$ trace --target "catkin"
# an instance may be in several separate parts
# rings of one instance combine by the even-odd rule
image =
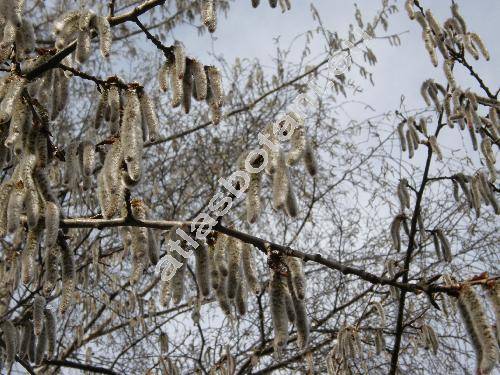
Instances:
[[[229,238],[225,235],[221,233],[217,233],[216,242],[215,241],[214,261],[217,266],[219,272],[222,276],[226,277],[228,274],[228,270],[226,256],[227,243]]]
[[[153,102],[149,95],[142,89],[139,96],[142,115],[145,120],[147,126],[149,137],[150,142],[153,142],[158,139],[159,135],[159,123],[157,115],[153,105]]]
[[[33,318],[34,332],[36,336],[39,336],[41,333],[43,325],[43,321],[44,315],[43,317],[46,302],[44,297],[40,295],[36,295],[34,299],[33,306]]]
[[[3,340],[5,343],[5,359],[7,367],[10,369],[15,360],[16,355],[18,347],[18,342],[17,331],[15,327],[11,321],[7,320],[1,323],[1,328],[3,332]]]
[[[41,365],[44,358],[47,346],[48,341],[47,332],[47,328],[45,324],[44,323],[41,333],[38,337],[37,342],[35,354],[35,364],[37,365]]]
[[[224,98],[223,97],[223,92],[222,81],[220,73],[218,69],[214,66],[207,66],[206,71],[207,75],[209,84],[213,98],[214,103],[218,108],[222,108]]]
[[[210,293],[210,265],[209,256],[206,246],[199,246],[195,251],[195,271],[196,279],[201,295],[205,297],[208,297]]]
[[[255,264],[253,256],[253,246],[245,242],[243,245],[241,257],[242,257],[242,265],[243,271],[247,284],[252,291],[257,295],[260,291],[260,285],[257,277]]]
[[[201,101],[206,99],[207,95],[207,90],[208,82],[206,72],[203,64],[197,60],[192,60],[191,65],[192,73],[194,81],[194,85],[193,88],[195,92],[194,96],[196,100]]]
[[[190,111],[191,107],[191,100],[193,88],[193,70],[191,61],[187,61],[186,64],[185,73],[183,79],[183,97],[182,101],[184,111],[187,115]]]
[[[158,243],[157,233],[152,229],[148,228],[147,232],[148,242],[148,255],[150,262],[152,265],[156,265],[158,262],[160,258],[160,246]]]
[[[127,166],[128,177],[134,182],[138,182],[141,176],[142,170],[143,138],[140,111],[140,102],[137,93],[135,89],[129,89],[126,93],[126,102],[122,122],[122,128],[120,132],[120,138],[122,146],[124,160]]]
[[[167,92],[169,87],[170,71],[172,68],[172,60],[168,59],[167,60],[167,61],[163,63],[162,64],[158,72],[158,79],[160,90],[163,92]]]
[[[286,286],[282,276],[275,272],[273,272],[271,278],[269,289],[270,307],[275,336],[274,339],[274,344],[275,350],[280,356],[280,354],[287,343],[288,337],[288,320],[286,308],[285,294],[286,292]]]
[[[22,180],[18,180],[14,185],[14,187],[10,195],[7,208],[7,229],[9,233],[14,233],[20,225],[20,218],[23,205],[25,197],[25,189]]]
[[[490,282],[487,286],[487,295],[493,308],[494,313],[496,322],[496,328],[497,344],[500,344],[500,282],[497,280]]]
[[[236,297],[236,289],[241,279],[240,274],[240,267],[242,246],[242,242],[234,237],[228,237],[226,244],[226,251],[228,268],[227,287],[227,294],[228,298],[232,300]]]
[[[45,244],[47,248],[51,247],[55,244],[57,240],[60,222],[60,216],[59,207],[55,202],[47,201],[45,207]]]
[[[30,348],[32,340],[36,340],[33,331],[33,325],[29,320],[25,322],[24,321],[21,340],[19,352],[19,355],[21,359],[26,359],[29,355]]]
[[[47,333],[47,355],[48,359],[52,359],[55,352],[56,344],[56,319],[54,314],[51,309],[45,309],[45,322]]]
[[[219,272],[217,264],[215,258],[215,250],[216,252],[214,240],[213,238],[209,238],[207,242],[208,246],[207,250],[210,269],[210,273],[211,285],[214,290],[217,290],[219,286]]]
[[[246,201],[246,215],[248,223],[252,224],[256,223],[261,213],[262,206],[261,197],[261,187],[262,173],[256,173],[252,174],[251,173],[249,186],[246,192],[245,203]]]
[[[236,291],[235,303],[238,311],[238,314],[241,316],[245,315],[247,310],[247,298],[248,294],[246,285],[245,284],[244,279],[240,278]]]
[[[302,260],[299,258],[289,256],[291,257],[287,257],[286,263],[290,272],[293,290],[298,299],[302,300],[305,298],[306,288],[306,282],[304,273],[303,269]]]
[[[219,304],[219,306],[223,312],[226,316],[230,316],[231,314],[231,309],[227,295],[227,277],[221,272],[219,272],[219,280],[218,282],[219,286],[216,290],[216,298]]]
[[[73,301],[73,297],[75,288],[75,268],[73,254],[71,250],[65,241],[63,241],[60,247],[61,255],[60,264],[61,262],[62,285],[62,290],[60,302],[59,307],[59,311],[63,316]]]
[[[90,140],[86,140],[81,143],[81,167],[82,171],[85,176],[91,176],[94,170],[96,161],[95,147]]]
[[[317,161],[314,149],[312,144],[310,140],[306,137],[306,143],[304,153],[304,162],[307,172],[308,170],[309,175],[313,177],[317,174],[318,168]]]
[[[283,151],[280,151],[276,165],[276,169],[273,175],[273,204],[275,209],[281,209],[285,206],[286,202],[287,194],[289,190],[288,186],[289,182],[288,177],[288,168],[286,164],[285,156]]]
[[[288,175],[288,190],[286,195],[285,208],[286,213],[291,217],[296,217],[298,214],[298,203],[293,187],[291,183],[289,173]]]
[[[428,138],[428,140],[429,144],[432,150],[436,155],[437,160],[441,161],[443,160],[443,156],[439,145],[435,136],[433,135]]]
[[[202,0],[202,11],[201,9],[202,19],[204,24],[208,29],[210,33],[212,33],[216,31],[217,22],[215,8],[214,4],[214,0]]]
[[[402,152],[406,152],[407,149],[406,142],[405,134],[404,129],[404,122],[401,122],[397,127],[397,131],[400,142]]]
[[[300,161],[302,157],[305,150],[306,142],[305,130],[303,126],[295,127],[291,139],[291,150],[287,154],[287,165],[295,165],[299,161]]]
[[[43,292],[45,295],[49,295],[54,287],[57,281],[57,277],[58,275],[57,271],[58,259],[57,254],[58,250],[55,244],[51,248],[47,247],[46,248],[44,260],[45,262],[45,270],[43,288]]]
[[[76,61],[81,64],[85,63],[88,59],[91,53],[91,35],[89,31],[85,30],[86,31],[79,31],[78,33],[76,49],[75,56]]]
[[[138,226],[131,227],[131,248],[133,259],[133,269],[131,277],[130,276],[131,283],[136,283],[142,275],[143,271],[146,266],[146,258],[148,251],[149,244],[148,243],[148,235],[147,228]],[[132,216],[137,220],[142,221],[146,219],[146,206],[142,200],[136,198],[131,201]]]
[[[400,230],[401,224],[405,218],[405,216],[401,214],[398,214],[393,220],[391,224],[390,230],[392,242],[393,244],[393,248],[399,252],[401,249],[401,243]]]
[[[494,367],[498,361],[499,356],[497,340],[496,339],[481,302],[471,286],[465,284],[461,286],[459,298],[459,307],[466,310],[466,314],[470,316],[470,321],[480,346],[480,350],[477,351],[481,353],[479,364],[478,362],[478,371],[485,374],[489,373]]]
[[[441,247],[443,256],[445,261],[450,262],[452,261],[452,257],[451,246],[447,238],[442,230],[438,228],[435,232],[440,242]]]
[[[404,178],[400,180],[400,181],[397,188],[397,193],[402,209],[406,208],[410,209],[410,195],[408,189],[408,180]]]
[[[103,16],[98,16],[93,19],[94,26],[97,30],[99,37],[99,41],[100,51],[103,57],[107,58],[110,54],[111,47],[112,41],[112,36],[111,27],[107,18]]]

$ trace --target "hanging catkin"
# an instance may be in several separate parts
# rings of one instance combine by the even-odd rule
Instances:
[[[15,327],[11,321],[7,320],[1,323],[1,328],[3,332],[3,340],[5,343],[5,357],[6,367],[9,368],[9,373],[11,367],[14,362],[18,347],[18,342],[17,331]]]
[[[120,138],[122,146],[124,160],[127,166],[128,175],[132,181],[137,182],[141,179],[142,168],[143,139],[140,110],[140,102],[137,93],[135,89],[128,89],[126,92],[126,102],[122,122],[122,128],[120,132]]]
[[[295,325],[297,332],[297,341],[298,345],[301,349],[305,349],[308,345],[309,339],[309,333],[310,329],[306,311],[305,300],[300,298],[297,294],[297,288],[294,284],[293,279],[293,275],[289,274],[287,281],[291,296],[293,304],[295,315]]]
[[[244,243],[242,249],[241,258],[242,256],[242,268],[248,287],[256,294],[260,293],[260,285],[257,277],[255,264],[253,256],[253,246],[247,243]]]
[[[478,358],[478,371],[483,374],[489,374],[498,361],[499,356],[498,349],[498,344],[481,302],[471,286],[464,284],[460,288],[459,303],[459,308],[463,316],[464,321],[469,320],[473,330],[474,334],[469,333],[474,342],[474,336],[478,342],[475,345],[479,344],[479,348],[476,349],[476,353],[482,353]],[[470,325],[466,321],[466,326]]]
[[[190,60],[186,61],[185,73],[183,79],[183,97],[182,101],[184,111],[187,115],[190,111],[191,107],[191,100],[193,88],[193,68],[192,64]]]
[[[39,336],[42,330],[44,315],[43,317],[46,302],[44,297],[40,295],[36,295],[34,299],[33,306],[33,318],[34,332],[36,336]]]
[[[207,90],[208,82],[204,66],[202,63],[197,60],[192,60],[191,65],[192,73],[194,81],[194,85],[193,87],[195,94],[194,96],[196,100],[201,101],[206,99],[207,95]]]
[[[54,313],[51,309],[45,309],[45,322],[47,333],[47,355],[48,359],[52,359],[55,352],[56,344],[56,319]]]
[[[203,23],[206,26],[210,33],[212,33],[216,31],[217,22],[215,9],[214,0],[202,0],[202,9],[201,11]]]
[[[221,233],[217,233],[215,245],[214,260],[220,274],[225,277],[228,275],[228,270],[227,266],[226,253],[228,240],[228,236]]]
[[[240,266],[241,260],[242,242],[237,239],[233,237],[228,237],[226,244],[226,249],[228,269],[227,286],[227,294],[228,298],[232,300],[236,297],[236,290],[241,278],[240,275]]]
[[[487,295],[493,309],[495,317],[496,323],[496,328],[497,344],[500,344],[500,281],[496,280],[488,283],[486,287],[487,291]]]
[[[283,151],[280,151],[276,165],[276,169],[273,175],[273,204],[275,209],[280,209],[284,208],[286,201],[288,190],[288,186],[289,182],[288,177],[288,168],[286,164],[285,155]]]
[[[400,180],[400,181],[397,188],[397,193],[401,206],[402,209],[406,208],[410,209],[410,195],[408,189],[408,180],[404,178]]]
[[[293,290],[298,299],[302,300],[305,298],[306,286],[306,282],[304,273],[303,269],[302,260],[298,257],[287,257],[286,262],[290,272]]]
[[[219,272],[217,264],[215,258],[216,247],[213,237],[209,237],[207,240],[208,248],[207,253],[208,251],[208,257],[210,268],[210,273],[211,285],[214,290],[217,290],[219,286]]]
[[[288,320],[286,308],[286,303],[285,299],[286,287],[285,281],[281,275],[273,271],[271,278],[269,289],[270,306],[272,319],[274,330],[274,344],[275,350],[280,356],[284,347],[286,346],[288,338]]]
[[[33,331],[33,325],[29,320],[23,323],[23,327],[20,346],[19,353],[19,357],[22,359],[27,359],[27,358],[29,354],[31,343],[32,340],[36,340]]]
[[[45,245],[47,248],[51,247],[55,244],[57,240],[60,222],[60,216],[59,207],[55,202],[47,201],[45,207]]]
[[[240,316],[244,316],[246,314],[247,308],[247,302],[248,292],[243,278],[240,278],[236,291],[235,303],[238,313]]]
[[[204,245],[200,245],[195,251],[194,249],[196,265],[195,266],[195,271],[196,279],[201,295],[205,297],[208,297],[210,293],[210,272],[209,255],[207,249]]]
[[[35,364],[37,365],[41,365],[43,360],[44,359],[47,346],[48,339],[47,334],[47,328],[45,324],[44,323],[41,333],[38,337],[37,342],[35,354]]]
[[[398,214],[393,220],[391,224],[390,230],[393,247],[393,248],[399,252],[401,249],[401,242],[400,231],[401,223],[405,220],[406,216],[402,214]]]
[[[250,175],[250,181],[249,186],[246,192],[246,215],[248,223],[252,224],[256,223],[261,213],[262,206],[261,197],[261,187],[262,173],[254,173]]]
[[[150,142],[153,142],[158,139],[159,135],[159,123],[154,106],[153,107],[153,102],[149,95],[142,89],[139,93],[139,97],[141,110],[142,114],[147,126],[149,137]]]
[[[74,263],[73,254],[66,241],[62,241],[60,246],[61,256],[60,260],[62,281],[62,289],[60,302],[59,307],[59,311],[63,316],[72,303],[75,287],[76,280],[75,279],[75,267]]]

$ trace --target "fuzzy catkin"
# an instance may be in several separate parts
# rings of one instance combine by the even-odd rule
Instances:
[[[241,255],[242,259],[242,267],[243,271],[248,287],[257,295],[260,291],[260,285],[257,277],[255,264],[253,256],[253,246],[244,242]]]
[[[203,64],[197,60],[191,60],[191,66],[194,82],[193,90],[194,88],[195,92],[194,96],[196,100],[201,101],[206,99],[207,95],[207,90],[208,82],[206,72]]]
[[[293,284],[292,278],[289,275],[288,280],[288,286],[292,298],[293,306],[295,314],[295,325],[297,332],[297,341],[298,345],[301,349],[305,349],[308,345],[309,341],[309,330],[310,332],[309,322],[306,311],[305,300],[300,298],[299,297],[296,292],[296,288]]]
[[[392,242],[393,244],[393,248],[399,252],[401,249],[401,243],[400,230],[401,224],[405,218],[405,216],[400,214],[396,216],[393,220],[391,224],[390,230]]]
[[[316,157],[314,149],[312,144],[310,140],[306,136],[306,143],[303,157],[305,166],[310,176],[314,177],[317,174],[318,170],[318,166]]]
[[[19,355],[21,359],[26,359],[29,355],[30,348],[32,340],[36,340],[33,331],[33,325],[28,319],[23,325],[21,340],[20,344]]]
[[[57,253],[58,252],[57,245],[53,245],[51,248],[47,247],[46,248],[44,259],[44,263],[45,270],[43,286],[43,292],[45,295],[49,295],[53,289],[57,281],[58,274],[57,271],[58,260]]]
[[[208,242],[208,250],[207,250],[210,269],[210,273],[211,285],[214,290],[217,290],[219,286],[219,272],[217,264],[214,257],[215,257],[215,244],[211,238]]]
[[[130,88],[126,93],[126,102],[122,122],[122,128],[120,132],[120,138],[122,146],[124,160],[127,166],[128,175],[132,181],[136,182],[140,181],[142,170],[143,138],[140,111],[140,102],[136,90]]]
[[[56,344],[56,332],[56,326],[57,328],[55,315],[51,309],[45,309],[45,322],[47,333],[47,355],[48,359],[52,359],[55,352]]]
[[[262,173],[256,173],[252,174],[251,173],[249,186],[246,192],[245,203],[246,201],[246,212],[247,222],[251,224],[256,223],[261,213],[262,207],[261,196],[261,187]]]
[[[217,267],[220,274],[225,277],[228,275],[228,269],[226,257],[227,249],[227,245],[229,237],[221,233],[218,233],[215,244],[214,261]]]
[[[283,209],[286,203],[287,194],[289,190],[288,186],[289,182],[288,177],[288,168],[286,164],[285,155],[283,151],[280,151],[276,165],[276,169],[273,175],[273,204],[275,209]]]
[[[191,61],[188,60],[186,63],[185,73],[183,79],[182,86],[183,84],[183,95],[182,102],[184,111],[187,115],[190,111],[191,107],[191,100],[193,88],[193,70]]]
[[[435,136],[433,135],[428,138],[428,140],[429,144],[432,150],[436,155],[437,160],[441,161],[443,160],[443,156],[439,145]]]
[[[60,222],[60,216],[59,207],[55,202],[47,201],[45,207],[45,244],[47,248],[51,247],[55,244],[57,240]]]
[[[246,287],[244,279],[240,278],[238,285],[236,289],[236,293],[235,302],[238,313],[241,316],[245,315],[247,311],[247,298],[248,294],[247,287]]]
[[[209,84],[213,98],[214,103],[218,108],[222,108],[224,98],[223,97],[223,89],[221,76],[219,70],[214,66],[207,66],[206,71],[207,75]]]
[[[461,286],[459,298],[459,305],[463,306],[469,315],[472,326],[479,342],[481,354],[482,353],[480,361],[478,364],[478,370],[487,375],[494,367],[498,361],[499,355],[497,341],[494,334],[485,311],[481,302],[471,286],[465,284]]]
[[[25,189],[22,180],[18,180],[14,185],[14,187],[10,195],[7,208],[7,229],[9,233],[14,233],[20,225],[20,218],[23,205],[25,197]]]
[[[491,282],[487,286],[487,295],[490,302],[493,308],[494,313],[496,322],[496,328],[497,344],[500,345],[500,281],[496,280]]]
[[[288,321],[285,296],[286,290],[286,286],[285,281],[282,276],[275,272],[272,273],[269,289],[270,307],[275,336],[274,339],[274,343],[275,349],[278,354],[282,352],[282,349],[286,346],[288,338]]]
[[[302,300],[305,298],[306,288],[306,282],[304,273],[303,268],[302,260],[298,257],[287,257],[286,262],[290,272],[291,281],[292,281],[293,290],[298,299]]]
[[[90,56],[91,52],[91,35],[89,31],[85,30],[85,31],[78,31],[77,43],[76,47],[75,58],[78,63],[83,64],[87,61]]]
[[[35,364],[37,365],[41,365],[43,360],[44,359],[48,341],[47,332],[47,328],[45,324],[44,323],[41,333],[38,337],[37,342],[35,354]]]
[[[98,16],[93,19],[93,23],[98,33],[99,37],[99,41],[100,51],[103,57],[107,58],[110,54],[112,41],[112,36],[111,27],[107,18],[103,16]]]
[[[194,251],[195,255],[195,271],[196,279],[201,295],[205,297],[208,297],[210,293],[210,268],[209,255],[206,246],[200,246]]]
[[[76,280],[75,279],[75,267],[74,262],[73,253],[64,240],[60,245],[61,257],[60,262],[61,266],[62,284],[62,289],[60,302],[59,307],[59,311],[63,316],[70,306],[73,301],[73,297],[74,293]]]
[[[210,33],[212,33],[216,31],[217,22],[215,8],[214,4],[214,0],[202,0],[202,6],[201,13],[203,22],[205,26],[206,26]]]
[[[153,142],[158,139],[159,135],[159,123],[153,103],[152,99],[150,97],[146,92],[142,90],[139,96],[141,110],[142,114],[147,126],[149,137],[150,142]]]
[[[236,297],[236,290],[241,278],[240,275],[240,265],[242,246],[242,242],[234,237],[228,237],[226,245],[226,251],[228,268],[227,287],[227,294],[228,298],[232,300]]]
[[[400,181],[397,188],[397,193],[402,209],[406,208],[410,209],[410,195],[408,189],[408,180],[404,178],[400,180]]]
[[[148,233],[147,228],[135,226],[130,229],[132,238],[131,245],[133,260],[133,271],[130,279],[132,284],[133,283],[137,282],[142,275],[142,273],[146,266],[146,258],[148,251]],[[131,201],[131,207],[132,215],[136,220],[140,220],[142,221],[146,219],[146,207],[144,203],[141,199],[136,198]]]
[[[18,347],[18,342],[17,331],[15,327],[11,321],[7,320],[1,323],[1,328],[3,332],[3,340],[5,343],[5,359],[8,369],[14,362]]]
[[[34,332],[36,336],[39,336],[41,333],[43,325],[44,312],[46,301],[44,297],[40,295],[36,295],[34,299],[33,306],[33,318]]]
[[[219,306],[223,312],[226,316],[230,316],[231,314],[231,309],[227,295],[227,276],[226,276],[221,272],[219,272],[219,280],[218,282],[219,286],[216,290],[216,298],[219,304]]]

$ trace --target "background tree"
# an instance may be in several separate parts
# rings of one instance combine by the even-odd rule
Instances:
[[[309,8],[316,25],[285,49],[278,42],[272,68],[242,58],[230,63],[220,56],[212,66],[198,58],[181,37],[172,38],[176,29],[193,24],[201,34],[215,31],[218,20],[234,12],[229,1],[173,1],[165,0],[93,2],[0,0],[0,26],[4,33],[0,49],[0,158],[3,168],[0,195],[1,272],[0,322],[4,372],[139,374],[146,373],[396,373],[492,373],[498,361],[498,347],[499,291],[496,272],[498,193],[495,165],[499,142],[499,91],[477,73],[474,60],[491,59],[488,50],[453,0],[446,19],[434,17],[428,3],[382,1],[376,14],[366,15],[354,7],[354,24],[374,39],[398,46],[403,38],[387,31],[391,15],[403,8],[422,31],[422,41],[433,65],[444,70],[446,82],[421,77],[421,108],[408,109],[404,99],[395,111],[370,115],[363,121],[354,121],[348,112],[365,82],[375,83],[371,68],[378,62],[375,53],[355,29],[330,31],[314,4]],[[269,126],[288,113],[298,126],[289,142],[283,142],[264,172],[252,177],[251,188],[217,222],[206,243],[202,243],[169,283],[160,280],[154,269],[159,259],[168,254],[181,259],[167,241],[178,239],[172,228],[188,229],[199,213],[210,212],[211,200],[217,192],[228,194],[218,181],[241,168],[242,156],[259,147],[258,134],[272,135]],[[332,76],[328,61],[340,50],[354,57],[349,72]],[[299,93],[310,99],[302,114],[293,113]],[[286,17],[290,1],[268,1],[271,7],[281,7]],[[475,88],[462,87],[463,71],[472,76]],[[320,40],[325,50],[313,59],[312,46]],[[144,54],[143,43],[155,47],[156,54]],[[303,43],[299,57],[292,56],[296,43]]]

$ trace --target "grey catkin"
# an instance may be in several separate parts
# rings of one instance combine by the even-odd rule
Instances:
[[[45,304],[46,304],[45,298],[41,295],[37,295],[34,299],[33,306],[33,318],[34,332],[36,336],[40,335],[42,330],[43,324]]]
[[[209,256],[207,248],[203,245],[194,250],[195,256],[195,271],[196,279],[201,295],[205,297],[208,297],[210,293],[210,267]]]

